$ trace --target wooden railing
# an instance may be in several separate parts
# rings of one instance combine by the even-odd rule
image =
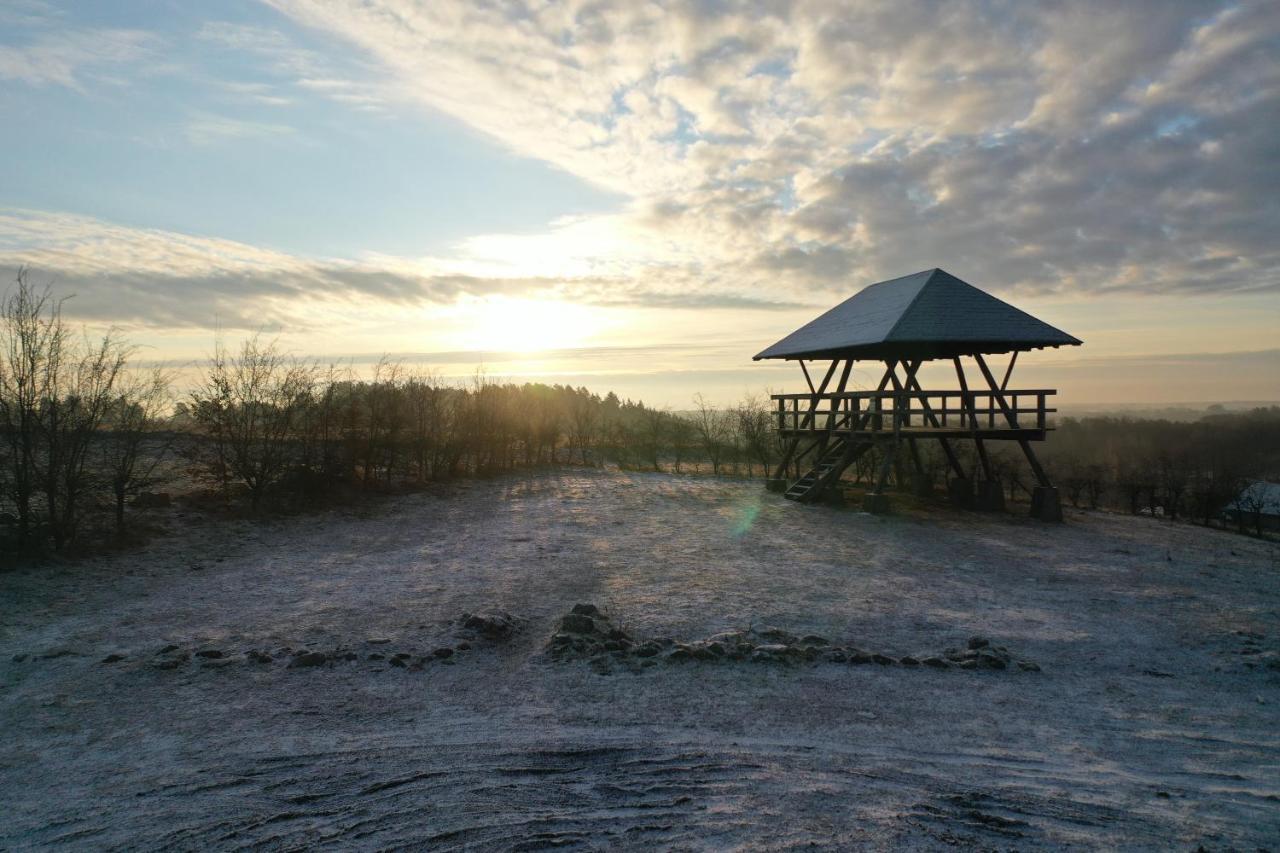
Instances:
[[[1050,428],[1047,415],[1057,411],[1046,403],[1057,391],[1046,389],[1018,389],[999,392],[976,390],[915,391],[897,390],[813,394],[807,393],[773,395],[775,429],[786,432],[823,432],[827,431],[874,432],[889,430],[1005,431],[1046,430]]]

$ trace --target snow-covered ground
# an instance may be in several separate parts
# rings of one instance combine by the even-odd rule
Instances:
[[[139,553],[0,576],[0,847],[292,847],[328,841],[344,847],[679,847],[963,847],[1248,848],[1280,845],[1280,670],[1280,557],[1274,544],[1155,520],[1073,513],[1065,526],[947,511],[884,518],[787,502],[745,481],[602,472],[566,472],[465,484],[446,494],[405,496],[368,508],[260,524],[170,518],[177,531]],[[544,650],[558,618],[579,602],[598,604],[631,635],[700,639],[724,630],[771,626],[895,656],[936,652],[979,634],[1042,667],[1040,672],[815,663],[663,662],[638,671],[551,660]],[[525,621],[513,640],[460,642],[461,613],[504,609]],[[301,648],[338,658],[317,667],[287,666]]]

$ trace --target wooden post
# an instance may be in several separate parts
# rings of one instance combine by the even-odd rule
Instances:
[[[942,397],[942,418],[941,423],[926,399],[922,395],[921,400],[922,415],[935,428],[945,428],[947,417],[947,397],[944,393]],[[947,437],[939,437],[938,440],[942,447],[950,467],[957,477],[965,478],[965,473]],[[915,391],[923,394],[923,390],[919,382],[917,374],[923,361],[917,360],[909,368],[906,380],[907,390]]]
[[[994,480],[990,464],[983,441],[977,434],[978,426],[974,400],[969,390],[967,382],[959,356],[954,356],[953,361],[961,389],[962,401],[962,408],[967,411],[973,438],[984,476],[987,481]]]

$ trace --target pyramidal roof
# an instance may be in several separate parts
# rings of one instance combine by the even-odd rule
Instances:
[[[938,268],[872,284],[756,355],[753,359],[839,357],[875,359],[892,358],[940,358],[977,353],[997,353],[1083,343],[1077,339]]]

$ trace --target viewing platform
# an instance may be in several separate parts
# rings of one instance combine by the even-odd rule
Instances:
[[[928,494],[933,474],[924,468],[919,441],[936,439],[949,467],[948,493],[958,504],[1002,508],[1005,496],[985,444],[993,439],[1017,442],[1037,483],[1031,494],[1031,515],[1044,520],[1061,521],[1059,495],[1032,448],[1050,432],[1053,390],[1008,388],[1019,352],[1079,345],[1081,341],[937,268],[869,286],[756,355],[755,359],[777,359],[797,361],[809,392],[771,395],[773,426],[785,447],[768,485],[793,501],[812,502],[838,487],[844,472],[868,454],[879,464],[872,490],[864,497],[864,507],[871,512],[888,512],[888,482]],[[922,387],[918,374],[925,362],[952,362],[958,388],[930,391]],[[884,371],[875,390],[848,390],[854,362],[883,363]],[[1002,379],[997,377],[985,357],[1008,354]],[[806,361],[829,363],[819,382],[810,374]],[[963,364],[968,360],[986,387],[972,387]],[[972,443],[972,459],[956,452],[956,442]],[[899,449],[905,449],[912,469],[909,477],[900,463]]]
[[[953,389],[934,391],[861,391],[813,394],[797,393],[772,395],[774,429],[787,438],[821,434],[877,438],[889,433],[913,438],[977,437],[990,440],[1043,440],[1046,432],[1053,429],[1048,416],[1058,411],[1047,404],[1057,391],[1049,389],[1025,389],[994,391],[962,391]]]

